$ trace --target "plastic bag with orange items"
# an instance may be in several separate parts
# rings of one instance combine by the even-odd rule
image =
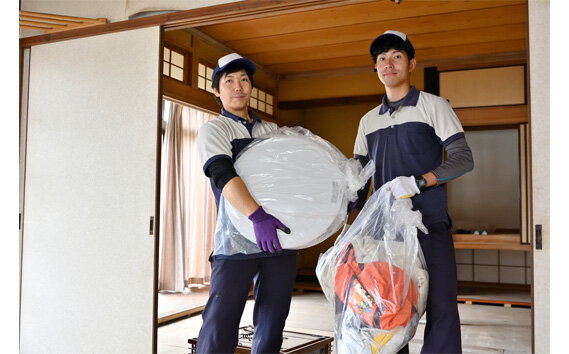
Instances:
[[[424,258],[417,237],[417,228],[427,232],[421,221],[421,212],[412,210],[412,205],[410,199],[396,200],[385,186],[373,194],[349,229],[337,239],[334,246],[320,256],[316,271],[325,296],[335,305],[335,330],[337,352],[344,354],[356,354],[395,353],[411,340],[415,334],[419,320],[425,312],[428,289],[428,275]]]

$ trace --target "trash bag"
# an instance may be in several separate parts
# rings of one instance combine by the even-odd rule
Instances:
[[[426,264],[417,236],[417,228],[427,234],[427,230],[421,221],[423,215],[418,211],[413,211],[411,199],[394,199],[388,185],[373,193],[350,228],[339,236],[334,245],[319,257],[316,273],[326,298],[335,305],[335,331],[337,350],[341,354],[395,353],[410,341],[415,334],[419,320],[425,312],[428,290],[428,276]]]
[[[297,249],[306,248],[323,241],[334,233],[344,224],[348,203],[357,200],[357,191],[363,187],[374,171],[374,166],[370,163],[364,169],[357,160],[346,158],[334,145],[301,127],[283,127],[270,134],[256,139],[240,152],[234,163],[236,171],[257,203],[268,213],[274,216],[290,228],[291,234],[276,230],[283,249]],[[219,204],[215,236],[214,255],[250,254],[261,252],[257,246],[252,222],[222,197]]]

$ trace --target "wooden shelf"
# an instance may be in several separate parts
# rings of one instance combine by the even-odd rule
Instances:
[[[527,244],[520,244],[520,234],[499,234],[485,235],[463,234],[453,234],[453,239],[455,248],[460,249],[474,249],[497,250],[531,251],[531,245]]]
[[[531,286],[526,284],[512,284],[494,283],[474,282],[458,281],[458,286],[457,301],[469,304],[483,304],[502,305],[506,307],[518,306],[521,307],[531,307]]]
[[[455,108],[454,110],[458,117],[464,127],[486,126],[507,125],[514,125],[527,123],[529,114],[528,111],[528,105],[511,105],[507,106],[474,107],[468,108]]]

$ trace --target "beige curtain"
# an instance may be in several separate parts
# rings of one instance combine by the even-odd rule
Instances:
[[[197,148],[197,133],[200,127],[214,116],[203,111],[165,100],[163,117],[165,129],[163,139],[161,170],[160,260],[159,279],[159,290],[169,292],[181,292],[190,285],[208,283],[210,278],[210,268],[208,257],[212,250],[216,216],[215,200],[210,185],[209,179],[203,174],[202,167]]]

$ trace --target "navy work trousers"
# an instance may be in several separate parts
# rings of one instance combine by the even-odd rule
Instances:
[[[238,342],[238,333],[240,320],[245,306],[252,280],[254,283],[254,309],[253,316],[254,332],[252,353],[279,353],[282,345],[285,322],[288,315],[296,273],[296,255],[282,255],[269,257],[240,260],[219,259],[212,261],[212,272],[209,299],[202,314],[203,322],[197,342],[197,353],[234,353]]]
[[[429,277],[429,287],[426,310],[426,324],[423,345],[421,353],[462,353],[460,322],[457,301],[457,279],[455,253],[454,246],[448,224],[444,223],[437,223],[427,226],[429,234],[418,231],[418,237],[427,265]],[[409,349],[407,344],[398,353],[408,353]]]

